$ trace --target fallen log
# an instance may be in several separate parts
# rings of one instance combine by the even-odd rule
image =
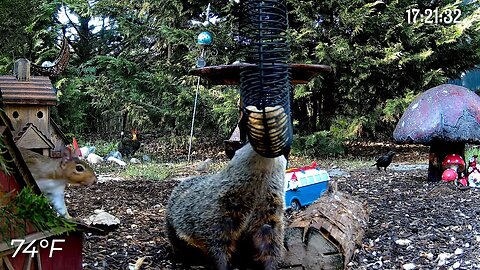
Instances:
[[[287,224],[285,232],[285,245],[287,250],[283,259],[280,269],[314,270],[327,269],[345,269],[347,265],[354,253],[356,246],[361,244],[365,229],[368,223],[368,210],[365,204],[361,202],[349,195],[335,190],[330,190],[314,203],[295,215]]]

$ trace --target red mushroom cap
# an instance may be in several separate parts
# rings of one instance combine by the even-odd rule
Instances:
[[[458,176],[457,172],[453,169],[447,169],[443,172],[442,176],[442,180],[446,182],[450,182],[456,180]]]
[[[458,181],[461,185],[466,186],[468,185],[468,181],[466,177],[461,177],[463,178],[458,179]]]
[[[465,163],[461,156],[457,154],[450,154],[446,156],[442,163],[442,166],[444,169],[451,168],[451,166],[457,166],[457,170],[460,172],[464,171],[465,167]]]

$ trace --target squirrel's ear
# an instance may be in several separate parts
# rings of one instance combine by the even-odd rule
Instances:
[[[80,149],[77,148],[76,150],[75,148],[71,155],[72,158],[79,158],[81,156],[81,152]]]
[[[62,162],[66,162],[72,160],[72,152],[70,148],[71,147],[65,147],[61,150],[62,152]]]

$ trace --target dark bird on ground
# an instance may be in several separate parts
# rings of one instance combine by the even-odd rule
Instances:
[[[137,130],[132,130],[131,135],[132,133],[132,138],[130,139],[122,139],[118,147],[118,151],[122,154],[122,157],[129,157],[134,155],[136,151],[140,148],[141,144],[139,140],[139,131]]]
[[[386,171],[386,168],[391,164],[393,157],[395,154],[395,152],[393,151],[389,151],[388,153],[382,156],[377,159],[375,164],[371,165],[374,166],[376,166],[379,171],[381,166],[385,169],[383,170]]]

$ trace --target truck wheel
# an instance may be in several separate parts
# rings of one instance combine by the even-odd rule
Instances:
[[[291,209],[294,211],[299,211],[301,207],[301,206],[298,200],[294,199],[296,200],[292,200],[291,205]]]

